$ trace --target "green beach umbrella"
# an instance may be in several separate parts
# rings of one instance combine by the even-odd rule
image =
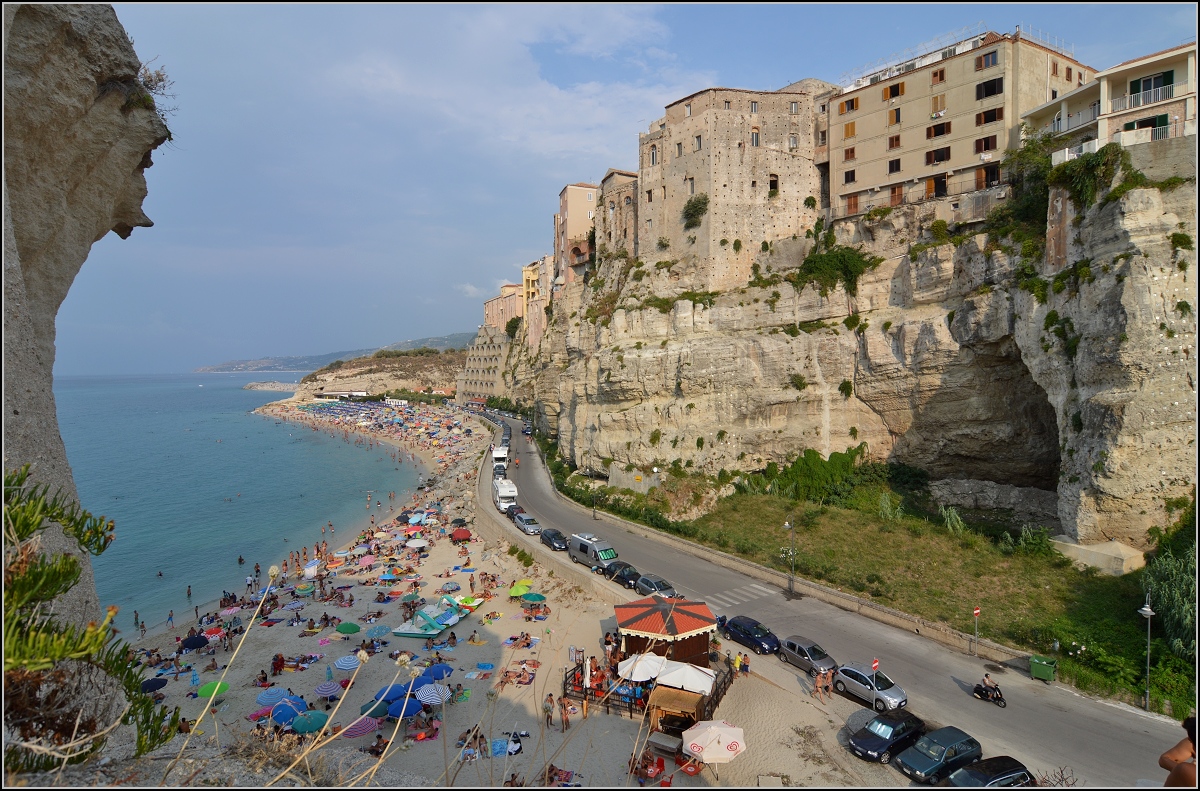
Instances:
[[[343,622],[336,627],[337,632],[345,634],[353,634],[360,631],[361,627],[354,623],[350,622]]]
[[[419,600],[421,598],[420,594],[416,593],[411,593],[404,595],[401,599],[402,602],[411,602]]]
[[[292,729],[297,733],[303,734],[316,732],[324,726],[328,719],[328,715],[323,712],[313,711],[307,711],[302,713],[292,720],[291,725]]]
[[[521,598],[525,601],[535,603],[545,602],[547,597],[541,594],[531,592],[523,594]]]
[[[516,585],[509,589],[508,594],[512,597],[521,596],[529,592],[529,588],[524,585]]]
[[[388,712],[389,704],[382,701],[372,701],[360,708],[360,714],[376,717],[386,717]]]
[[[214,681],[203,685],[199,688],[198,693],[199,697],[207,698],[216,694],[220,694],[228,690],[229,686],[227,683]]]

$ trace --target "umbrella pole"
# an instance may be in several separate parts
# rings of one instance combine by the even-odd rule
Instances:
[[[441,705],[442,717],[442,721],[439,736],[443,744],[444,770],[445,785],[448,787],[452,784],[449,769],[447,738],[446,701],[443,701]]]

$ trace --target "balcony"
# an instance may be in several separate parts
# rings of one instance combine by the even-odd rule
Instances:
[[[1045,127],[1045,131],[1056,134],[1075,129],[1095,121],[1100,115],[1098,103],[1080,112],[1068,115],[1066,119],[1056,118]]]
[[[1116,98],[1110,100],[1110,112],[1115,113],[1150,105],[1171,99],[1178,95],[1182,96],[1188,93],[1188,83],[1184,82],[1166,86],[1139,93]]]

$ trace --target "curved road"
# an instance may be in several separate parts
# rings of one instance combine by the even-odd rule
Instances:
[[[808,597],[789,600],[779,588],[690,555],[674,552],[669,546],[631,532],[601,512],[595,521],[590,510],[557,496],[535,447],[521,433],[521,421],[507,420],[514,428],[511,449],[520,466],[509,465],[509,476],[519,488],[518,502],[546,528],[553,527],[566,534],[589,531],[609,540],[622,558],[642,571],[664,575],[683,596],[707,602],[716,615],[748,615],[765,623],[779,636],[799,634],[815,639],[840,662],[880,660],[880,667],[907,691],[911,711],[936,725],[956,725],[982,742],[985,757],[1010,754],[1037,772],[1069,765],[1082,786],[1133,786],[1142,778],[1161,786],[1166,774],[1157,764],[1158,756],[1185,736],[1178,722],[1125,705],[1089,698],[1068,687],[1031,680],[1024,673],[952,651],[932,641]],[[1003,687],[1009,705],[1005,710],[976,699],[969,692],[986,671]],[[513,539],[548,552],[536,537],[526,536],[514,528]],[[491,506],[486,469],[480,484],[481,507]]]

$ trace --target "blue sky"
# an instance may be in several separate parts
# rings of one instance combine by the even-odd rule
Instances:
[[[111,233],[96,244],[59,313],[56,370],[60,375],[175,372],[232,359],[325,353],[475,329],[482,319],[482,302],[529,262],[551,251],[553,214],[563,184],[599,180],[608,167],[636,169],[637,137],[674,100],[712,85],[772,91],[807,76],[828,79],[975,23],[1008,33],[1019,23],[1074,44],[1076,57],[1097,69],[1181,43],[1196,34],[1196,6],[1184,4],[937,5],[189,5],[115,5],[141,59],[166,68],[174,83],[173,141],[156,151],[144,210],[157,224],[123,241]]]

